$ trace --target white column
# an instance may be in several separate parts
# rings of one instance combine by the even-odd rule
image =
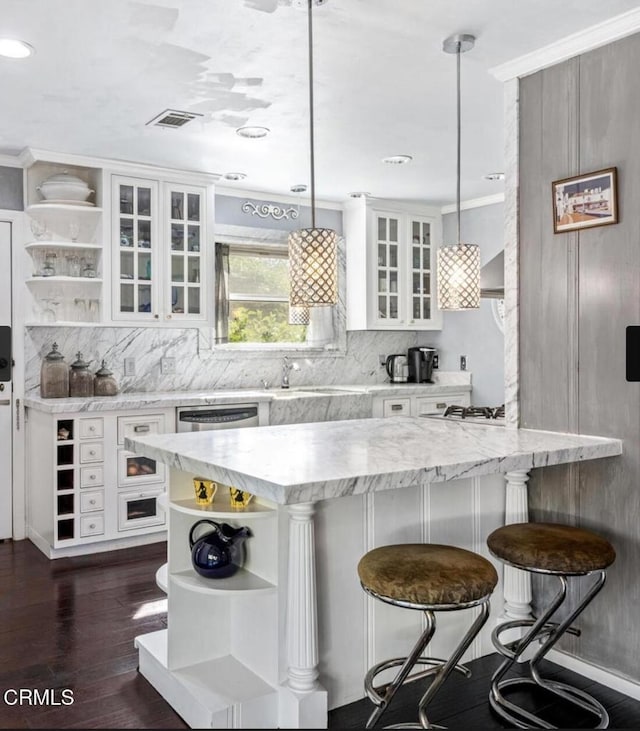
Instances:
[[[288,668],[287,673],[289,687],[297,691],[309,691],[314,689],[318,675],[318,647],[314,531],[313,518],[314,506],[311,502],[289,506],[289,551],[288,574],[287,619],[287,648]]]
[[[531,579],[529,573],[504,564],[503,583],[504,611],[498,622],[510,620],[531,618]],[[527,482],[529,478],[529,471],[515,471],[506,473],[505,524],[528,522],[528,503]]]
[[[327,702],[326,691],[318,684],[318,639],[314,528],[313,519],[314,503],[303,503],[289,506],[289,539],[286,630],[287,634],[287,680],[280,695],[280,728],[326,728],[327,718]]]

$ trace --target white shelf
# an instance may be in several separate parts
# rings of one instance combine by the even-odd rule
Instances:
[[[42,277],[31,277],[26,280],[26,284],[43,284],[60,283],[76,285],[90,284],[98,286],[102,284],[102,278],[80,277],[76,277],[57,275],[56,276]]]
[[[208,516],[228,519],[265,518],[277,514],[274,509],[258,502],[254,498],[245,509],[235,509],[231,505],[227,486],[220,486],[212,504],[202,506],[197,504],[194,499],[171,501],[170,506],[179,512],[197,517]],[[224,489],[223,496],[218,494]]]
[[[36,249],[74,249],[83,250],[87,249],[92,250],[101,250],[103,245],[94,243],[68,242],[63,242],[58,240],[54,241],[50,240],[42,240],[40,241],[31,242],[25,245],[25,250]]]
[[[169,564],[165,563],[158,569],[155,575],[155,580],[157,585],[165,594],[168,593],[168,565]]]
[[[232,593],[267,593],[277,590],[275,585],[241,567],[233,576],[222,579],[208,579],[199,575],[192,569],[170,574],[170,578],[179,586],[187,590],[199,593],[228,595]]]
[[[70,212],[81,214],[89,213],[91,214],[102,213],[102,207],[68,204],[38,203],[30,205],[26,208],[26,212],[30,214],[49,213],[53,212],[55,213],[59,212],[67,214]]]

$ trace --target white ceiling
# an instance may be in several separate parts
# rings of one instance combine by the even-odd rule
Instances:
[[[21,38],[36,47],[36,55],[24,61],[0,59],[0,96],[3,100],[0,152],[17,152],[24,146],[218,173],[241,171],[248,175],[241,188],[287,194],[294,183],[309,183],[307,40],[307,15],[289,0],[2,0],[0,36]],[[503,170],[502,84],[487,72],[491,68],[638,6],[633,0],[331,0],[314,11],[314,35],[316,134],[316,181],[318,198],[341,200],[351,191],[367,191],[376,196],[445,202],[455,199],[455,57],[441,52],[443,38],[453,33],[473,33],[477,38],[475,49],[462,56],[462,199],[500,192],[503,184],[484,181],[483,174]],[[166,108],[197,112],[205,116],[179,131],[145,127],[145,123]],[[241,125],[263,125],[273,130],[267,139],[241,139],[234,130]],[[403,166],[383,165],[381,157],[400,153],[413,155],[413,162]]]

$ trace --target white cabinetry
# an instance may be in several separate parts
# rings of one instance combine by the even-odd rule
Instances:
[[[178,321],[205,322],[209,316],[206,294],[207,260],[207,222],[213,211],[211,187],[195,186],[155,179],[147,179],[112,175],[112,241],[114,281],[113,302],[113,319],[142,322],[174,323]]]
[[[360,197],[346,203],[344,213],[347,259],[347,330],[441,330],[441,313],[436,306],[435,266],[436,252],[441,240],[441,218],[438,208],[405,206],[391,201],[375,201],[375,205]]]
[[[103,174],[101,168],[32,159],[25,176],[26,213],[28,217],[27,240],[24,246],[30,260],[27,264],[26,281],[31,298],[31,312],[27,314],[27,322],[37,324],[99,322],[104,308],[102,243],[103,239],[102,203],[102,184]],[[93,192],[87,201],[44,201],[37,189],[50,176],[64,172],[80,178],[85,181]]]
[[[243,512],[231,508],[227,487],[219,488],[212,505],[203,507],[196,505],[193,495],[192,475],[172,470],[168,505],[169,559],[166,575],[170,621],[168,629],[136,637],[136,644],[140,651],[140,671],[163,695],[192,728],[275,728],[278,724],[278,690],[281,680],[279,670],[282,639],[279,629],[283,610],[279,603],[278,511],[266,501],[254,499]],[[193,525],[202,518],[250,528],[252,535],[246,542],[246,560],[243,568],[227,579],[205,579],[195,572],[191,563],[189,533]]]
[[[27,424],[27,448],[32,457],[27,466],[28,513],[27,518],[28,537],[50,558],[93,552],[164,539],[165,513],[159,508],[158,499],[166,490],[165,468],[153,460],[135,455],[121,448],[123,436],[129,430],[135,433],[161,432],[174,427],[174,409],[162,409],[154,412],[118,413],[100,412],[99,416],[82,413],[59,413],[51,414],[29,409]]]
[[[443,413],[449,405],[459,405],[466,406],[470,405],[470,392],[452,393],[439,396],[377,396],[372,399],[372,417],[403,416],[420,416]]]

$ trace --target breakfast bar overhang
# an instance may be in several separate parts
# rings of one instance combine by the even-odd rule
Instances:
[[[361,596],[354,567],[363,549],[378,543],[386,524],[396,525],[396,542],[410,542],[416,533],[429,543],[456,524],[436,516],[436,500],[454,510],[470,484],[463,513],[482,510],[483,491],[493,491],[499,479],[500,507],[491,520],[507,523],[527,521],[527,480],[530,469],[621,455],[623,442],[617,439],[413,417],[393,417],[153,436],[126,439],[125,448],[171,467],[169,498],[168,630],[137,637],[141,672],[192,727],[325,727],[328,709],[361,695],[364,656],[380,655],[382,642],[389,657],[388,626],[383,616],[376,617],[378,638],[370,638],[371,610]],[[252,525],[254,536],[249,543],[245,585],[191,580],[186,534],[201,513],[193,503],[192,477],[197,475],[252,492],[263,511],[233,513],[214,504],[209,517]],[[520,571],[505,568],[498,611],[501,620],[525,617],[530,613],[530,586]],[[330,516],[314,534],[314,513],[331,504]],[[394,627],[393,649],[402,651],[403,628]],[[384,493],[386,502],[375,508],[374,501]],[[476,535],[475,540],[482,543],[487,535]],[[205,630],[196,616],[206,619]]]

